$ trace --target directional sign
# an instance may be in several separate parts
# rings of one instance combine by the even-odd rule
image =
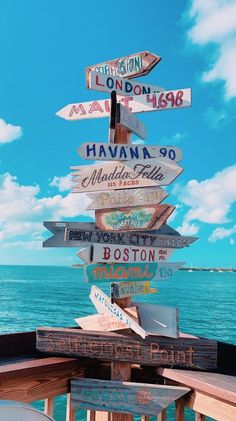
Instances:
[[[131,264],[126,263],[124,264],[120,263],[112,264],[89,264],[83,267],[84,273],[84,280],[87,282],[103,282],[126,281],[134,282],[142,280],[154,280],[154,281],[167,279],[173,275],[178,269],[184,265],[184,262],[159,262],[157,263],[137,263]]]
[[[122,104],[118,103],[117,106],[117,114],[116,118],[117,124],[119,124],[124,127],[132,133],[136,134],[139,138],[145,139],[147,135],[145,125],[140,121],[125,107]]]
[[[164,200],[169,194],[160,187],[149,187],[151,188],[134,189],[118,190],[103,192],[88,193],[87,196],[93,201],[87,206],[86,210],[91,210],[111,208],[116,208],[124,206],[132,206],[151,205],[158,204]]]
[[[124,78],[117,76],[108,75],[100,73],[94,71],[90,71],[88,79],[88,88],[94,90],[98,91],[111,93],[112,91],[116,91],[117,95],[128,96],[133,95],[137,95],[155,93],[160,92],[165,90],[164,88],[156,86],[145,84],[141,82],[137,81],[128,80]]]
[[[76,323],[83,329],[97,331],[111,331],[127,329],[127,325],[121,320],[119,320],[111,315],[109,314],[94,314],[96,315],[92,315],[79,318],[75,319]]]
[[[176,231],[167,225],[163,225],[159,230],[155,230],[147,233],[141,232],[105,232],[95,228],[95,223],[83,222],[71,222],[49,221],[45,221],[44,226],[55,235],[46,240],[43,244],[44,247],[81,247],[88,244],[98,243],[103,244],[116,244],[137,246],[177,248],[185,247],[197,240],[197,237],[183,237]]]
[[[172,213],[176,207],[168,205],[162,205],[152,205],[130,208],[126,208],[98,210],[95,211],[96,222],[96,226],[102,230],[118,231],[125,231],[129,230],[134,231],[139,230],[148,230],[157,229],[161,227]]]
[[[90,142],[81,144],[77,151],[80,156],[84,159],[89,160],[101,160],[105,161],[120,160],[147,160],[153,158],[158,158],[162,157],[170,159],[177,162],[182,160],[182,149],[172,146],[161,146],[137,145],[132,144],[126,145],[121,144],[101,143]]]
[[[151,286],[150,281],[140,281],[138,282],[115,282],[111,283],[111,288],[110,295],[112,299],[119,299],[136,295],[141,295],[154,293],[158,292],[156,288],[151,288]]]
[[[117,319],[123,321],[127,327],[132,329],[132,330],[143,338],[145,338],[147,335],[144,329],[141,328],[130,316],[115,303],[111,304],[111,299],[102,291],[97,287],[93,285],[91,289],[90,298],[98,312],[101,313],[107,313],[111,315]]]
[[[83,249],[76,254],[87,263],[92,263],[90,262],[99,263],[126,263],[153,262],[164,261],[168,259],[173,253],[174,249],[158,248],[148,247],[144,247],[113,245],[111,244],[107,245],[97,244],[92,245],[94,246],[89,246]]]
[[[154,304],[144,303],[138,302],[133,304],[137,306],[140,323],[143,328],[151,335],[158,335],[175,338],[179,338],[179,313],[177,308],[162,306]]]
[[[136,53],[131,55],[122,57],[98,64],[90,66],[85,69],[86,73],[86,82],[88,87],[89,72],[93,71],[108,75],[116,75],[129,78],[133,78],[144,75],[150,72],[154,67],[161,59],[161,57],[147,51]]]
[[[191,105],[191,88],[167,91],[159,93],[148,94],[117,98],[117,102],[121,103],[133,113],[153,111],[160,111],[170,109],[178,109],[192,106]],[[110,99],[105,99],[103,100],[98,100],[87,102],[76,103],[70,104],[59,110],[55,115],[67,120],[78,120],[92,118],[110,117]]]
[[[84,192],[119,189],[123,188],[125,189],[139,186],[140,187],[167,185],[173,182],[177,176],[181,174],[183,170],[177,163],[166,158],[154,158],[146,160],[118,162],[120,161],[101,163],[93,166],[89,165],[86,166],[70,167],[77,172],[71,173],[74,177],[74,191],[80,192]]]
[[[114,413],[121,413],[137,415],[154,415],[156,416],[162,412],[165,408],[190,391],[190,389],[183,387],[170,386],[146,384],[126,382],[97,380],[95,379],[72,379],[71,384],[72,407],[85,410],[88,409],[95,411],[106,411]]]

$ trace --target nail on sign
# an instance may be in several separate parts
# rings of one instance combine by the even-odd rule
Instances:
[[[172,146],[158,146],[136,145],[129,145],[102,143],[96,143],[90,142],[88,143],[84,143],[77,149],[77,153],[84,159],[89,160],[101,160],[105,161],[120,160],[146,160],[154,158],[168,158],[174,161],[178,161],[182,160],[182,149]]]
[[[191,89],[187,87],[187,89],[164,91],[160,93],[148,94],[136,96],[122,97],[117,98],[117,102],[120,103],[133,113],[153,111],[160,111],[170,109],[178,109],[192,106],[191,105]],[[87,102],[69,104],[58,111],[55,115],[67,120],[78,120],[94,118],[110,117],[111,108],[110,104],[110,100],[106,99],[104,100],[98,100]]]

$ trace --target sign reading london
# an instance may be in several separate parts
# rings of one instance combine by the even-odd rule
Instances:
[[[90,142],[81,144],[77,151],[80,156],[84,159],[89,160],[103,160],[107,161],[124,160],[146,160],[154,158],[168,158],[172,160],[177,162],[182,160],[182,152],[180,148],[172,146],[157,146],[141,145],[123,144],[101,143]]]
[[[120,103],[133,113],[153,111],[158,111],[170,109],[177,109],[191,106],[191,89],[189,88],[176,90],[165,91],[158,93],[140,95],[117,98],[117,102]],[[70,104],[59,110],[55,115],[67,120],[78,120],[92,118],[109,117],[111,112],[110,99],[105,99],[103,100],[97,100],[88,102],[76,103]]]
[[[161,57],[147,51],[143,51],[131,55],[122,57],[98,64],[90,66],[85,69],[86,73],[86,81],[88,86],[89,75],[91,71],[99,72],[101,74],[126,77],[129,78],[133,78],[144,75],[150,72],[154,67],[161,59]]]
[[[78,193],[85,192],[126,188],[155,186],[166,185],[170,184],[176,177],[182,173],[183,169],[177,163],[166,158],[159,158],[157,159],[130,161],[125,161],[125,163],[117,161],[104,163],[92,166],[74,166],[70,168],[76,171],[72,174],[74,177],[74,185],[73,190]]]

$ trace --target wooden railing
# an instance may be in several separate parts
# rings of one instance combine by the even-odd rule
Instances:
[[[48,357],[36,351],[35,346],[35,332],[18,334],[0,335],[0,399],[8,399],[31,403],[40,400],[45,400],[44,411],[53,417],[54,413],[54,397],[67,394],[66,413],[66,421],[75,421],[75,410],[71,407],[70,384],[70,378],[96,378],[106,380],[110,379],[110,363],[101,363],[92,359],[78,358]],[[186,407],[192,409],[195,413],[195,421],[204,421],[206,416],[221,421],[236,421],[236,377],[231,375],[183,370],[167,369],[152,367],[141,367],[137,365],[132,365],[132,381],[145,383],[181,385],[191,389],[191,393],[175,402],[175,413],[176,421],[185,421],[184,411]],[[90,421],[98,421],[100,415],[91,411],[89,415]],[[167,421],[166,410],[157,416],[158,421]],[[148,421],[149,417],[142,416],[142,421]]]

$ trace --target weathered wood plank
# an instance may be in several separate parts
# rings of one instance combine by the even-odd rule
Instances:
[[[120,160],[124,161],[129,160],[139,160],[137,159],[145,160],[147,159],[165,157],[177,162],[182,160],[182,151],[180,148],[173,146],[155,146],[131,144],[128,145],[122,144],[102,143],[88,142],[80,145],[76,152],[84,159],[89,160],[116,161]]]
[[[151,205],[135,207],[121,207],[117,209],[113,209],[95,210],[96,225],[99,229],[103,230],[114,231],[125,231],[129,230],[132,231],[149,230],[158,229],[165,223],[170,215],[171,215],[175,208],[174,206],[163,204],[162,205],[158,204],[159,205]]]
[[[160,262],[156,263],[129,263],[93,264],[89,264],[83,267],[84,271],[84,280],[91,283],[102,282],[124,281],[135,282],[143,280],[155,281],[168,279],[170,277],[181,267],[184,265],[184,262]]]
[[[73,188],[74,191],[79,193],[84,192],[89,192],[105,190],[128,189],[134,187],[146,187],[163,186],[171,184],[183,171],[183,169],[178,163],[167,158],[152,158],[147,160],[115,161],[105,162],[94,165],[72,166],[71,169],[74,170],[72,182],[74,183]]]
[[[116,208],[121,206],[125,203],[127,207],[132,206],[151,205],[158,204],[165,199],[169,194],[160,187],[136,189],[130,189],[99,192],[89,193],[86,195],[93,201],[87,206],[86,210],[90,210],[103,209]]]
[[[129,337],[113,333],[94,332],[82,330],[74,329],[50,328],[42,327],[37,329],[37,349],[43,352],[56,355],[67,355],[77,357],[82,356],[92,358],[97,358],[104,361],[121,361],[153,366],[177,367],[204,370],[217,369],[217,341],[201,338],[170,338],[158,336],[148,337],[144,340],[135,335]]]
[[[110,93],[115,90],[117,95],[126,96],[139,95],[144,94],[155,93],[160,92],[166,90],[162,87],[156,86],[143,83],[144,82],[130,80],[117,76],[110,75],[104,74],[94,71],[90,71],[88,79],[88,89],[97,91]]]
[[[190,393],[190,395],[184,399],[184,404],[195,411],[212,418],[218,421],[236,421],[236,406],[223,401],[217,399],[211,396],[206,395],[197,391]]]
[[[112,412],[117,412],[135,414],[152,415],[156,415],[177,399],[189,392],[190,389],[182,387],[176,387],[134,383],[129,382],[109,381],[105,381],[93,379],[85,379],[82,381],[78,379],[73,379],[71,383],[72,406],[76,408],[98,410],[105,410]]]
[[[158,289],[154,288],[151,288],[151,286],[150,281],[141,281],[137,282],[112,282],[111,285],[110,296],[114,299],[124,298],[127,297],[131,297],[135,295],[140,295],[156,293]]]
[[[115,75],[124,77],[129,78],[133,78],[144,75],[148,73],[158,64],[161,59],[161,57],[155,54],[148,51],[141,51],[143,52],[136,53],[126,56],[118,58],[101,63],[87,67],[85,68],[86,76],[86,82],[88,87],[88,81],[89,73],[92,71],[98,72],[100,74]]]
[[[98,312],[101,313],[107,313],[114,316],[118,320],[120,320],[124,322],[127,328],[131,329],[143,338],[147,335],[144,329],[143,329],[123,310],[115,303],[111,304],[111,299],[102,291],[97,287],[93,285],[91,289],[90,298]]]
[[[136,96],[124,97],[120,97],[116,100],[134,113],[157,111],[186,108],[187,107],[191,107],[191,88],[166,91],[159,93],[147,94]],[[102,99],[104,100],[99,100],[69,104],[64,107],[57,112],[56,115],[64,119],[73,121],[74,120],[79,120],[93,118],[101,118],[110,116],[110,99]]]
[[[133,232],[105,232],[96,228],[94,223],[82,222],[45,221],[44,226],[55,235],[46,240],[43,244],[44,247],[81,247],[90,244],[98,243],[99,244],[113,244],[139,246],[177,248],[182,248],[187,246],[194,242],[199,238],[195,237],[188,237],[182,236],[176,231],[166,224],[162,226],[159,230],[155,230],[146,233],[137,231]]]
[[[150,262],[148,263],[163,261],[167,260],[172,254],[175,250],[170,248],[136,247],[117,245],[109,245],[95,244],[92,246],[88,246],[76,254],[87,263],[116,263],[114,262],[125,263]]]

